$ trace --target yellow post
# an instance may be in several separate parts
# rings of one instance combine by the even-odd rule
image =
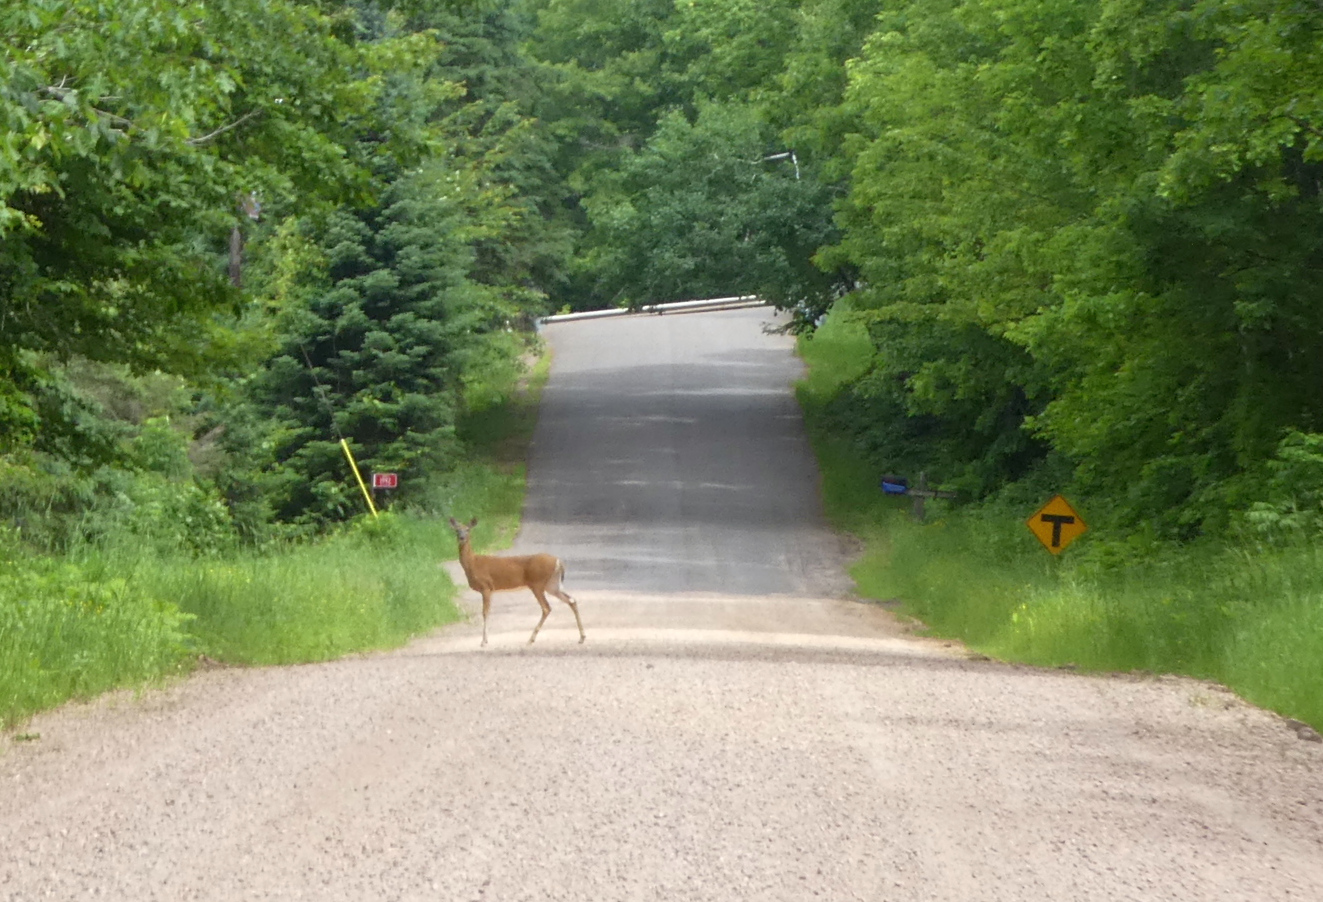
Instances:
[[[373,501],[370,493],[363,479],[352,454],[346,439],[342,438],[341,445],[346,457],[349,462],[360,487],[367,503],[369,509],[374,517],[378,517],[378,512]]]

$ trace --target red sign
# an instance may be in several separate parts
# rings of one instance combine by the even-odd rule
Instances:
[[[374,473],[372,477],[372,487],[375,489],[394,489],[398,487],[398,475],[395,473]]]

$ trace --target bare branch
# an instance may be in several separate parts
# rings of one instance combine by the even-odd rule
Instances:
[[[187,139],[186,143],[191,146],[199,146],[213,140],[221,135],[239,127],[248,121],[262,114],[262,109],[254,109],[233,122],[218,128],[209,134],[194,138]]]
[[[1303,131],[1316,137],[1323,138],[1323,130],[1309,122],[1308,120],[1288,114],[1285,117]]]
[[[79,93],[77,89],[65,87],[69,77],[65,76],[61,80],[59,84],[45,86],[39,89],[43,93],[50,95],[62,101]],[[132,127],[133,121],[118,114],[93,106],[91,110],[104,120],[118,126]],[[96,98],[97,103],[113,102],[119,99],[115,94]]]
[[[130,127],[134,126],[132,120],[126,118],[110,112],[93,107],[93,110],[106,120],[116,125]]]

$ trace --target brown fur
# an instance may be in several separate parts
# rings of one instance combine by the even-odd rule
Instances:
[[[555,556],[544,553],[522,556],[475,555],[471,549],[470,532],[478,522],[476,517],[466,526],[458,522],[452,517],[449,521],[457,536],[460,562],[470,587],[482,596],[483,629],[482,646],[487,645],[487,625],[491,596],[494,592],[528,587],[532,591],[542,610],[542,615],[529,640],[531,645],[551,611],[546,595],[553,595],[568,604],[574,614],[580,634],[580,644],[586,639],[576,602],[560,587],[565,571],[563,563]]]

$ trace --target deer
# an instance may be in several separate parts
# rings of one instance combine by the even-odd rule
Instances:
[[[469,534],[479,521],[475,516],[466,526],[450,516],[449,521],[456,534],[458,542],[459,558],[470,588],[480,593],[482,598],[483,631],[481,646],[488,645],[487,624],[492,594],[497,591],[530,588],[542,609],[542,616],[527,642],[532,645],[551,611],[546,595],[550,594],[567,603],[574,614],[582,645],[586,638],[576,602],[561,586],[566,571],[563,562],[553,555],[545,553],[522,556],[474,555]]]

